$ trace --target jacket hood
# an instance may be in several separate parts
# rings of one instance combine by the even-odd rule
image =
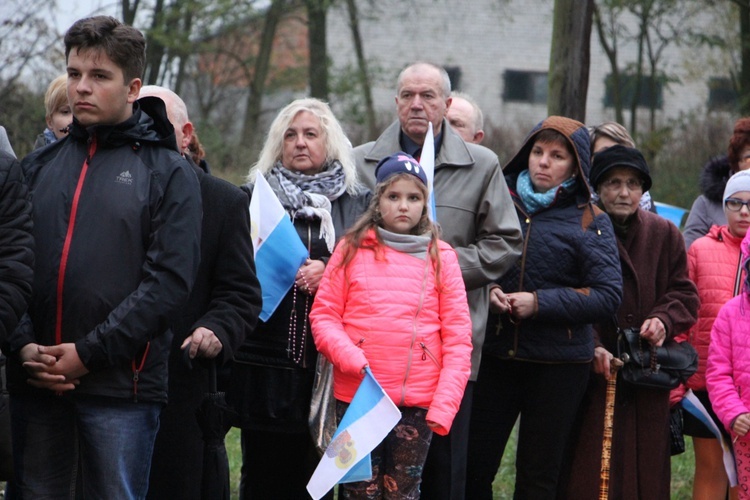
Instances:
[[[167,117],[166,109],[163,101],[156,97],[145,97],[136,101],[133,105],[133,115],[123,122],[115,125],[96,125],[86,128],[74,117],[71,128],[70,135],[76,139],[82,141],[88,140],[90,136],[96,136],[99,146],[108,147],[117,147],[130,143],[139,141],[155,143],[172,150],[178,151],[174,129]]]
[[[727,181],[731,175],[729,161],[727,155],[720,155],[710,159],[704,166],[700,176],[700,187],[703,194],[711,201],[721,204],[723,200],[723,194]]]
[[[591,191],[588,184],[588,178],[590,171],[590,138],[588,130],[583,123],[566,117],[556,116],[551,116],[537,124],[528,135],[519,151],[504,167],[503,171],[506,176],[516,177],[524,170],[528,169],[529,156],[537,135],[542,131],[548,129],[554,130],[565,136],[572,146],[576,154],[576,160],[578,172],[577,179],[578,196],[583,196],[585,201],[589,201]]]

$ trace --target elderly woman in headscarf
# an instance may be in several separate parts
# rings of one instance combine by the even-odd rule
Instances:
[[[309,314],[314,296],[335,243],[366,209],[369,203],[370,193],[362,189],[358,181],[350,143],[328,105],[316,99],[308,98],[294,101],[282,109],[272,123],[258,162],[251,168],[248,178],[251,184],[257,173],[264,176],[293,222],[300,239],[309,252],[309,257],[297,271],[295,283],[269,318],[259,323],[255,331],[250,332],[235,358],[229,399],[240,414],[242,453],[241,493],[244,498],[303,498],[307,496],[306,485],[319,459],[307,427],[317,354],[309,326]],[[244,187],[252,196],[253,184]]]
[[[554,499],[565,447],[590,373],[589,365],[594,355],[593,324],[614,314],[620,302],[620,274],[615,238],[609,218],[590,204],[590,191],[586,180],[590,166],[589,133],[582,123],[563,117],[549,117],[532,130],[521,149],[504,169],[524,238],[523,252],[520,260],[490,289],[491,313],[488,319],[482,358],[474,394],[470,428],[466,498],[491,500],[493,483],[508,438],[520,414],[516,468],[515,498]]]
[[[590,380],[576,430],[571,437],[571,457],[566,462],[568,469],[561,482],[563,498],[598,499],[603,437],[607,378],[611,376],[611,363],[617,352],[618,328],[637,328],[641,338],[654,345],[662,345],[665,340],[689,329],[696,321],[699,302],[696,286],[689,278],[686,251],[681,233],[673,223],[639,207],[641,195],[651,187],[652,182],[645,159],[637,149],[616,145],[595,154],[590,180],[599,197],[599,205],[608,215],[615,229],[623,282],[623,301],[615,316],[597,325],[597,343],[592,367],[595,373]],[[611,443],[609,497],[625,500],[647,498],[657,500],[670,498],[670,467],[669,390],[630,385],[618,376],[614,409],[614,425]]]

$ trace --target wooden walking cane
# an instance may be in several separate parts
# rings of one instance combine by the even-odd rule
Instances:
[[[610,376],[607,380],[603,436],[601,462],[600,479],[599,500],[608,500],[609,494],[609,480],[613,426],[617,376],[617,371],[624,365],[623,361],[618,358],[613,358],[610,363]]]

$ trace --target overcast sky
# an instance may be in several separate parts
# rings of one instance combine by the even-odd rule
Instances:
[[[118,17],[118,8],[119,2],[116,0],[83,0],[67,1],[63,0],[57,2],[56,12],[53,18],[53,22],[60,34],[64,34],[67,29],[78,19],[94,15],[104,14]]]

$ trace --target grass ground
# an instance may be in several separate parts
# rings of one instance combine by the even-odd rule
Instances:
[[[676,500],[691,499],[694,457],[691,439],[686,438],[686,452],[672,458],[672,486],[671,499]],[[498,500],[503,500],[512,498],[515,471],[514,458],[515,453],[516,437],[514,432],[504,454],[499,471],[493,484],[494,498]],[[226,438],[226,444],[230,465],[230,479],[232,487],[231,500],[239,499],[239,484],[241,460],[240,433],[238,429],[232,428]],[[4,483],[0,482],[0,499],[3,498]]]
[[[691,439],[686,438],[686,452],[672,458],[672,486],[671,499],[676,500],[690,499],[692,495],[692,483],[694,458]],[[514,460],[515,456],[515,432],[514,432],[504,454],[499,471],[493,484],[494,499],[503,500],[512,498],[515,472]],[[228,455],[230,460],[230,470],[233,500],[239,498],[238,489],[240,473],[241,456],[240,445],[240,433],[238,429],[232,429],[227,436],[226,442]]]

